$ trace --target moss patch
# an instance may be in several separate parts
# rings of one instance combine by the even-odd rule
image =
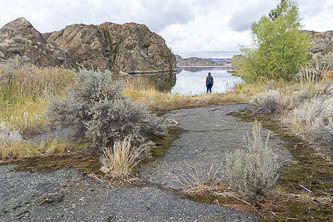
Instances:
[[[64,168],[74,168],[78,170],[83,173],[88,174],[93,173],[99,176],[105,175],[100,171],[101,164],[99,155],[86,154],[83,152],[77,152],[79,153],[74,153],[58,155],[46,156],[39,156],[12,161],[0,162],[0,165],[15,163],[16,165],[15,169],[18,171],[27,171],[34,172],[49,171],[56,170]],[[169,127],[165,136],[155,136],[152,138],[156,145],[151,151],[151,155],[142,161],[139,167],[157,159],[163,156],[173,141],[176,140],[181,133],[182,129],[175,127]]]
[[[101,176],[101,172],[99,171],[101,164],[99,160],[99,156],[85,155],[81,153],[75,153],[73,154],[58,155],[50,156],[41,156],[23,159],[16,162],[16,167],[14,168],[18,171],[28,171],[33,172],[48,171],[60,169],[65,168],[73,168],[77,169],[81,172],[87,174],[94,173]]]
[[[303,221],[305,222],[332,221],[333,219],[332,215],[333,211],[332,206],[328,205],[321,205],[310,203],[305,203],[294,201],[289,201],[285,203],[279,208],[274,209],[277,216],[273,217],[269,217],[264,219],[265,222],[286,221],[296,221],[300,222]]]
[[[150,156],[146,158],[142,161],[140,166],[146,165],[147,164],[160,158],[164,156],[166,152],[172,143],[182,134],[183,131],[184,130],[178,127],[168,127],[167,132],[165,136],[154,136],[152,139],[152,141],[157,145],[150,150]]]
[[[189,194],[191,195],[185,195],[189,198],[188,199],[202,203],[223,203],[223,205],[244,205],[244,203],[240,203],[242,202],[236,200],[236,199],[219,196],[216,196],[208,192],[207,193],[193,194],[195,195]]]

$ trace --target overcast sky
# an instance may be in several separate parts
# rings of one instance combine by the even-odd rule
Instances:
[[[251,39],[250,27],[252,22],[256,21],[263,15],[267,15],[269,11],[278,4],[279,0],[0,0],[0,27],[18,17],[25,17],[41,32],[48,32],[62,29],[67,25],[76,23],[95,24],[106,22],[120,23],[133,22],[146,24],[151,30],[161,35],[175,54],[185,55],[198,52],[238,51],[239,45],[246,45],[250,43]],[[333,30],[333,0],[298,0],[304,29],[319,31]]]

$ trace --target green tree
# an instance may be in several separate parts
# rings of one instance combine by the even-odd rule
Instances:
[[[300,31],[300,26],[301,26],[298,9],[296,2],[289,0],[281,0],[280,4],[270,12],[269,16],[263,16],[258,23],[253,23],[251,28],[253,35],[253,48],[240,48],[243,55],[239,62],[237,62],[236,67],[239,73],[245,81],[252,82],[260,80],[279,79],[291,80],[298,71],[301,65],[303,65],[307,63],[309,59],[309,48],[311,44],[309,39],[309,35]]]
[[[296,4],[297,3],[289,4],[292,2],[288,0],[281,0],[280,4],[278,5],[276,9],[272,9],[269,14],[269,18],[272,20],[276,20],[279,16],[286,13],[289,9],[293,7],[297,7]]]

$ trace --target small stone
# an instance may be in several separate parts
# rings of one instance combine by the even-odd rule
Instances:
[[[48,193],[43,196],[40,200],[40,205],[55,203],[61,202],[63,201],[65,196],[64,192],[60,191],[61,192]]]

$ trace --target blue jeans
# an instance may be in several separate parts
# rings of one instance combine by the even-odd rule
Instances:
[[[210,92],[211,94],[212,90],[212,86],[214,86],[212,84],[208,84],[207,87],[207,93]]]

